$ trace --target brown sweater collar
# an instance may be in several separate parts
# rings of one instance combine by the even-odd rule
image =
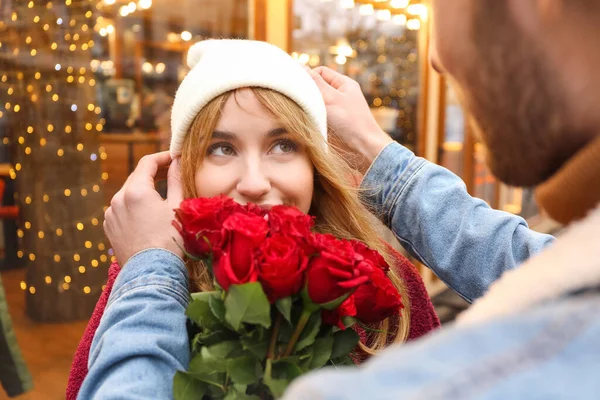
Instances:
[[[565,225],[582,218],[600,202],[600,134],[596,139],[577,153],[561,167],[556,174],[536,188],[536,199],[539,205],[555,220]]]

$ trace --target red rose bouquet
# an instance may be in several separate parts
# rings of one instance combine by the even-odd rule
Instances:
[[[293,379],[309,371],[326,366],[352,363],[349,355],[358,344],[359,336],[350,327],[355,323],[376,323],[398,312],[402,305],[400,295],[385,274],[389,267],[381,255],[357,241],[342,240],[332,236],[312,232],[313,218],[292,207],[278,206],[266,211],[254,205],[241,206],[225,196],[184,200],[177,211],[174,224],[183,237],[186,256],[203,261],[214,277],[216,291],[194,293],[186,313],[190,321],[191,361],[187,371],[178,371],[174,379],[174,397],[179,400],[207,398],[224,399],[268,399],[280,397]]]

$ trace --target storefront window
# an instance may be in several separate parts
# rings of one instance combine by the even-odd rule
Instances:
[[[8,267],[27,266],[27,278],[20,283],[27,296],[27,312],[33,319],[47,321],[72,320],[89,316],[105,282],[107,267],[114,258],[102,228],[103,215],[109,201],[123,183],[141,156],[166,148],[169,135],[169,112],[176,88],[186,72],[185,57],[191,43],[209,37],[244,38],[248,36],[249,0],[1,0],[0,5],[0,127],[2,148],[0,152],[0,194],[4,207],[4,265]]]
[[[333,0],[295,0],[294,5],[293,56],[309,66],[325,65],[348,75],[359,82],[375,116],[381,127],[399,142],[415,151],[417,142],[417,111],[420,92],[420,71],[419,32],[423,20],[427,19],[427,8],[418,2],[405,0],[375,1]]]

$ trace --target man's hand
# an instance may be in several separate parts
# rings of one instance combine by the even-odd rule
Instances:
[[[358,83],[350,78],[326,67],[318,67],[309,71],[322,93],[327,109],[329,125],[332,129],[334,135],[330,141],[342,150],[360,158],[360,162],[356,166],[360,172],[364,173],[383,148],[394,140],[381,129],[374,118]]]
[[[115,194],[105,214],[104,229],[107,236],[110,241],[116,257],[121,266],[125,265],[129,258],[139,251],[151,248],[159,248],[171,251],[182,257],[182,253],[173,239],[181,243],[181,237],[172,224],[174,217],[174,209],[178,207],[183,199],[183,191],[180,178],[180,171],[179,158],[172,162],[168,151],[143,157],[134,171],[128,178],[121,190]],[[168,197],[164,201],[155,189],[154,180],[158,173],[168,167],[167,181],[168,189]]]

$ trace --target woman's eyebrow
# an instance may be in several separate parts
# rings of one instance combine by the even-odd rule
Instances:
[[[212,139],[232,140],[235,140],[237,137],[234,133],[225,131],[221,131],[215,130],[212,134]]]
[[[277,128],[269,131],[266,136],[270,138],[280,136],[288,133],[286,129],[284,128]]]

